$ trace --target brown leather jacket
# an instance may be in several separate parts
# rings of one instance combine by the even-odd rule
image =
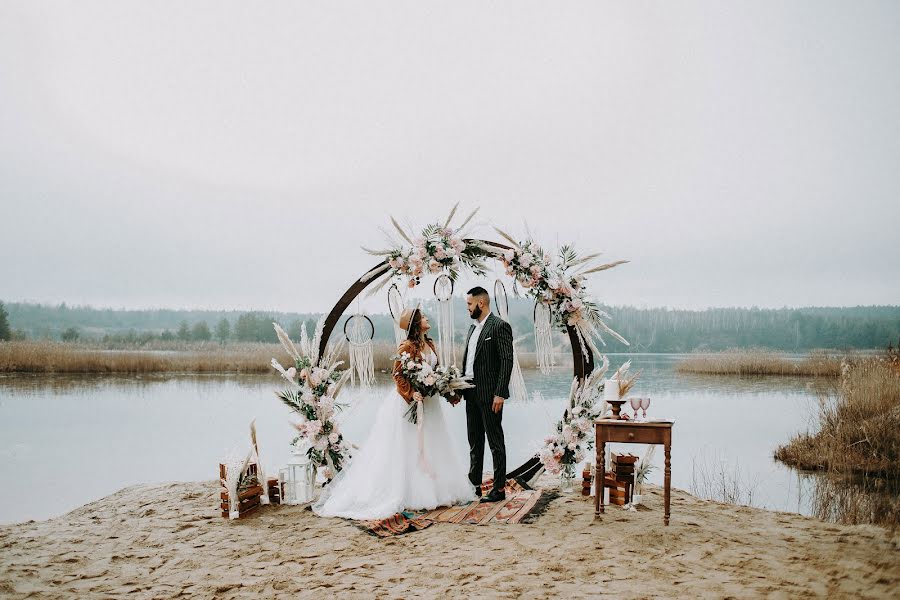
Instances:
[[[411,384],[403,375],[400,368],[400,360],[394,361],[393,375],[398,393],[408,404],[412,402],[412,398],[414,391]],[[422,360],[422,352],[418,344],[411,340],[404,340],[398,348],[398,355],[406,352],[410,354],[414,360]],[[436,354],[435,344],[431,341],[426,342],[431,349]]]

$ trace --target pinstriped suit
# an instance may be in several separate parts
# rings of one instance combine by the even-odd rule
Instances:
[[[476,348],[473,366],[473,388],[464,390],[466,402],[467,429],[470,452],[470,481],[477,486],[481,484],[484,458],[485,436],[489,445],[494,466],[494,491],[502,491],[505,485],[506,469],[505,441],[502,426],[502,407],[498,414],[492,411],[493,396],[509,398],[509,382],[513,365],[512,332],[510,324],[491,313],[486,319],[481,331]],[[462,365],[467,365],[469,341],[475,328],[473,323],[467,335]]]

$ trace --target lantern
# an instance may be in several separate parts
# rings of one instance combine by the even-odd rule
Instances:
[[[284,491],[282,499],[283,504],[306,504],[315,500],[315,485],[317,470],[315,465],[305,456],[298,452],[294,452],[286,467],[279,470],[279,479],[281,487]]]

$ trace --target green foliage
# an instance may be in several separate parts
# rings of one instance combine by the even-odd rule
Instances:
[[[191,339],[194,341],[207,341],[211,340],[211,332],[206,321],[200,321],[195,323],[191,329]]]
[[[230,323],[227,318],[223,318],[216,324],[216,337],[220,342],[224,343],[228,341],[231,337],[231,327]]]
[[[75,327],[68,327],[61,335],[61,340],[65,342],[74,342],[78,340],[80,336],[79,330]]]
[[[190,327],[187,321],[182,321],[179,326],[177,333],[177,338],[182,341],[190,341],[191,337]]]
[[[0,302],[0,341],[7,341],[12,338],[12,334],[9,323],[7,310],[2,302]]]

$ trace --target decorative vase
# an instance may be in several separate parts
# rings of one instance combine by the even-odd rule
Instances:
[[[561,493],[570,493],[574,489],[575,471],[575,465],[571,464],[564,464],[560,473],[560,489]]]

